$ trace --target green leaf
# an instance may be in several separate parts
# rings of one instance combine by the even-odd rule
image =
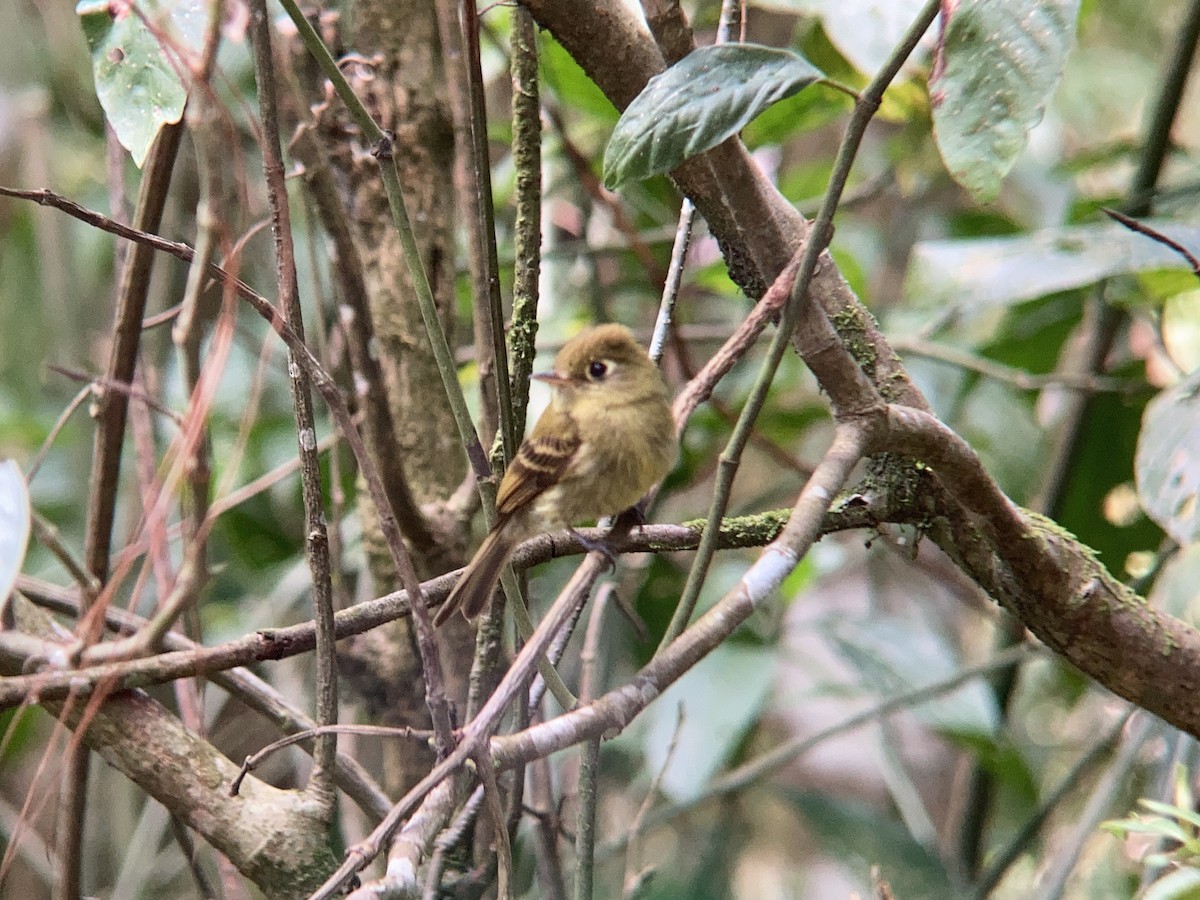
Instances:
[[[726,44],[699,48],[650,81],[622,114],[606,149],[604,161],[604,184],[612,190],[628,181],[639,180],[671,171],[684,161],[715,146],[737,132],[771,104],[791,96],[823,77],[821,71],[793,52],[751,44]]]
[[[104,0],[80,0],[76,8],[92,57],[93,74],[98,98],[119,141],[130,153],[136,165],[141,166],[162,124],[179,122],[185,105],[186,92],[166,48],[173,44],[182,50],[200,41],[205,16],[203,0],[143,0],[136,8]]]
[[[27,486],[24,476],[16,462],[10,460],[0,463],[0,606],[5,601],[20,570],[25,556],[31,524],[31,511]]]
[[[1053,228],[1022,236],[924,241],[915,246],[903,293],[913,305],[943,311],[948,304],[970,315],[1095,283],[1117,274],[1187,267],[1177,252],[1119,226],[1107,224]],[[1169,221],[1155,221],[1147,223],[1188,247],[1200,247],[1200,228]]]
[[[1156,817],[1148,819],[1132,818],[1104,823],[1102,827],[1119,836],[1123,836],[1131,834],[1146,834],[1168,839],[1182,843],[1187,840],[1187,836],[1177,824],[1170,820]]]
[[[1148,516],[1136,517],[1126,524],[1119,520],[1110,522],[1103,513],[1106,501],[1113,489],[1128,482],[1135,465],[1135,458],[1146,402],[1144,395],[1105,393],[1092,396],[1088,418],[1079,439],[1078,460],[1073,464],[1058,523],[1098,554],[1100,560],[1113,571],[1123,571],[1129,553],[1158,546],[1164,537],[1160,525]],[[1143,366],[1135,361],[1113,370],[1109,374],[1119,378],[1144,378]]]
[[[1038,460],[1044,459],[1044,447],[1048,436],[1035,416],[1035,410],[1023,394],[1012,387],[992,380],[983,380],[961,398],[954,419],[956,428],[979,454],[991,474],[1011,497],[1025,498],[1040,485],[1044,472]]]
[[[1167,817],[1172,817],[1183,822],[1187,822],[1200,831],[1200,813],[1171,804],[1143,797],[1139,802],[1142,806],[1151,811]]]
[[[1177,870],[1155,881],[1141,896],[1141,900],[1200,900],[1200,870],[1193,868],[1186,868]]]
[[[576,61],[555,41],[547,38],[539,40],[539,68],[546,83],[564,105],[586,114],[589,126],[597,122],[606,126],[618,119],[617,111],[605,94],[586,74]]]
[[[1030,807],[1038,803],[1039,797],[1038,778],[1031,767],[1031,763],[1023,756],[1019,747],[1015,746],[1009,736],[1001,732],[994,737],[976,734],[949,734],[955,743],[970,751],[981,769],[990,774],[1004,793],[1002,799],[1017,808]]]
[[[1183,382],[1163,392],[1146,406],[1135,458],[1135,475],[1138,494],[1144,509],[1175,541],[1184,546],[1200,540],[1200,467],[1193,451],[1200,446],[1200,369]]]
[[[930,88],[936,142],[951,176],[982,202],[996,198],[1002,180],[1024,147],[1030,130],[1041,121],[1046,105],[1063,72],[1068,51],[1073,43],[1079,0],[962,0],[949,16]]]

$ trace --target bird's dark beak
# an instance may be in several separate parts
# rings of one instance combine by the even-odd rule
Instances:
[[[534,373],[531,377],[536,380],[546,383],[554,387],[558,387],[563,386],[569,383],[569,379],[565,377],[561,376],[554,372],[543,372],[541,373]]]

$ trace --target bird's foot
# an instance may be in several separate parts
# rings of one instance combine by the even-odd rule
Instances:
[[[567,529],[572,535],[587,551],[600,553],[606,558],[608,567],[610,571],[615,571],[617,559],[617,556],[607,543],[602,540],[594,540],[585,537],[573,528]]]

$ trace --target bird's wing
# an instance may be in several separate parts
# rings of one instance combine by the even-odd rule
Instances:
[[[553,435],[539,434],[536,426],[534,432],[521,444],[515,457],[505,473],[500,485],[497,498],[497,512],[499,516],[508,516],[523,508],[546,490],[559,482],[578,452],[581,443],[575,428]]]

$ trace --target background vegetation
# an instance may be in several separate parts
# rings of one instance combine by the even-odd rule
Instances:
[[[292,14],[260,2],[21,3],[0,5],[0,186],[49,194],[0,198],[0,460],[0,595],[0,753],[0,884],[7,896],[309,896],[392,809],[402,830],[351,862],[385,896],[688,897],[1197,897],[1195,785],[1200,633],[1196,633],[1200,327],[1195,208],[1200,121],[1191,78],[1200,2],[962,0],[905,61],[902,38],[936,3],[776,0],[738,5],[545,1],[519,6],[364,0],[303,9],[364,110],[339,97]],[[681,411],[684,453],[614,574],[602,576],[574,630],[543,628],[565,685],[547,691],[517,647],[500,609],[479,640],[464,622],[434,634],[407,598],[442,599],[482,530],[497,469],[522,433],[529,374],[585,323],[613,320],[665,339],[664,372],[675,389],[702,402]],[[530,543],[517,565],[536,622],[562,623],[603,567],[563,535]],[[800,55],[734,55],[665,83],[667,101],[694,90],[690,105],[619,119],[650,77],[685,55],[696,44],[749,42]],[[325,735],[270,754],[229,797],[242,758],[320,721],[394,726],[408,733]],[[691,244],[675,255],[682,190],[699,208]],[[807,225],[823,206],[836,226],[827,256]],[[112,236],[114,222],[179,243],[157,248]],[[671,644],[680,596],[696,600],[695,625]],[[770,303],[778,304],[759,340],[735,336]],[[724,518],[717,545],[696,551],[704,518]],[[1107,207],[1150,222],[1149,236],[1105,217]],[[461,737],[452,775],[423,782]],[[719,378],[705,368],[725,347],[733,366]],[[499,681],[507,712],[483,704]],[[658,330],[665,283],[673,322]],[[569,689],[585,710],[562,716]]]

